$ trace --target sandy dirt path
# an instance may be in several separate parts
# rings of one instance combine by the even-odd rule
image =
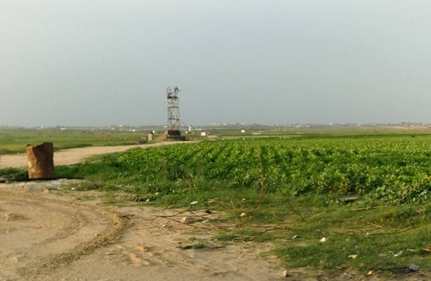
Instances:
[[[168,219],[156,216],[162,215],[162,210],[152,207],[140,207],[136,205],[124,207],[106,207],[97,196],[104,196],[101,192],[63,191],[49,191],[44,189],[31,187],[31,183],[17,185],[0,184],[0,280],[33,280],[37,281],[48,280],[114,281],[119,280],[135,281],[140,280],[176,280],[198,281],[203,280],[286,280],[281,274],[280,269],[275,269],[279,262],[274,258],[269,256],[264,259],[259,254],[263,249],[258,243],[230,243],[226,246],[212,238],[217,229],[210,223],[196,222],[192,226],[183,224],[177,221],[185,214],[174,215],[174,210],[168,210],[164,215],[173,215]],[[204,240],[206,248],[183,250],[178,246],[194,244]],[[216,214],[209,215],[202,212],[188,215],[214,218]],[[82,201],[84,194],[87,199]]]
[[[166,141],[150,144],[135,145],[115,146],[109,146],[91,147],[77,148],[62,150],[58,151],[54,153],[54,165],[69,165],[78,163],[83,161],[87,158],[91,156],[109,153],[119,152],[127,150],[131,148],[139,147],[144,148],[160,146],[177,144],[182,143],[192,143],[190,142],[174,142]],[[16,154],[14,155],[7,155],[1,156],[0,161],[0,168],[12,167],[15,168],[23,167],[27,166],[27,158],[26,154]]]

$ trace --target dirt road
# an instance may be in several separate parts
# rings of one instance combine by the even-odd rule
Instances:
[[[101,203],[100,192],[49,191],[26,184],[16,185],[0,184],[0,280],[56,280],[89,280],[108,281],[125,280],[129,281],[140,280],[188,280],[286,280],[281,274],[279,269],[274,270],[278,263],[275,259],[268,257],[264,260],[258,255],[262,249],[253,243],[223,245],[212,238],[216,232],[211,223],[198,222],[191,226],[176,222],[185,214],[175,215],[173,210],[163,214],[161,209],[135,206],[123,207],[107,207]],[[204,240],[205,248],[185,250],[178,247],[197,243]],[[209,215],[195,213],[189,215],[213,218],[216,214]],[[174,215],[168,218],[159,216]]]
[[[172,142],[167,141],[150,144],[135,145],[117,146],[112,146],[90,147],[78,148],[62,150],[54,153],[54,161],[55,165],[68,165],[75,164],[81,162],[90,156],[123,151],[136,147],[140,147],[144,148],[160,146],[177,144],[182,143],[192,143],[190,142]],[[15,168],[27,166],[27,158],[26,154],[17,154],[13,155],[7,155],[1,156],[0,161],[0,168],[11,167]]]

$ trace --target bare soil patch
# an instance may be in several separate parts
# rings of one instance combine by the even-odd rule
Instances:
[[[253,243],[223,245],[213,239],[214,231],[202,222],[186,225],[178,222],[181,217],[171,216],[174,211],[168,211],[169,220],[160,216],[162,210],[157,208],[132,206],[122,207],[104,206],[99,197],[103,194],[96,192],[55,192],[42,189],[26,189],[21,186],[1,184],[0,189],[0,280],[165,280],[285,280],[275,258],[268,255],[265,259],[259,254],[267,250],[264,246]],[[196,244],[205,240],[205,247],[185,250],[184,246]],[[84,194],[93,199],[83,202],[81,198]]]

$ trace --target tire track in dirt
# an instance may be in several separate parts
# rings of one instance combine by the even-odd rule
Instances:
[[[48,238],[36,245],[41,246],[43,246],[48,244],[53,243],[59,240],[65,239],[70,236],[71,236],[79,231],[83,226],[88,224],[87,220],[86,222],[84,215],[79,212],[78,212],[72,216],[70,222],[56,233],[54,237]],[[66,214],[68,213],[64,212],[62,213]]]
[[[65,215],[71,217],[71,224],[69,223],[54,236],[43,241],[42,246],[60,239],[64,239],[79,231],[80,227],[92,225],[85,221],[83,213],[88,212],[94,215],[102,218],[106,221],[107,225],[104,230],[93,238],[89,240],[81,242],[69,251],[56,254],[40,260],[26,268],[22,268],[18,269],[17,273],[22,276],[27,278],[36,276],[47,271],[51,272],[61,266],[77,260],[86,255],[89,255],[97,249],[119,241],[123,233],[132,223],[126,216],[122,216],[116,213],[103,210],[90,206],[77,204],[72,202],[49,198],[35,194],[28,194],[24,192],[16,192],[0,191],[0,197],[2,201],[11,200],[22,202],[24,200],[27,204],[37,205],[41,208],[45,208],[47,212],[56,212],[60,209],[71,208],[72,215],[68,214],[67,211],[62,211]],[[78,211],[78,215],[72,213]],[[57,209],[55,206],[59,206]]]

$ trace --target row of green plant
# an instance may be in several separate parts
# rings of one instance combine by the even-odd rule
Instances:
[[[142,149],[134,149],[121,153],[107,155],[96,161],[58,169],[60,174],[86,177],[95,181],[121,185],[129,185],[150,193],[157,192],[172,194],[192,189],[204,191],[225,189],[252,188],[260,189],[263,179],[268,193],[280,190],[290,196],[312,193],[335,195],[356,194],[361,198],[362,202],[377,201],[393,204],[416,202],[426,202],[431,197],[431,138],[426,136],[413,138],[409,137],[392,137],[388,138],[279,140],[208,142]]]

